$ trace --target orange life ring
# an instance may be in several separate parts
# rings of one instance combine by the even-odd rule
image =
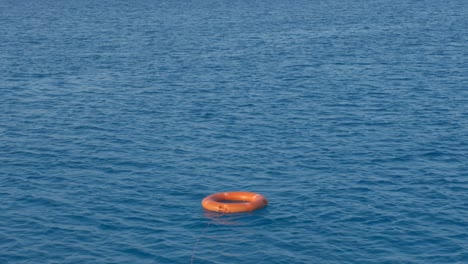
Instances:
[[[262,208],[268,204],[267,199],[263,195],[251,192],[224,192],[213,194],[208,196],[202,200],[202,206],[207,210],[226,213],[233,213],[248,212]]]

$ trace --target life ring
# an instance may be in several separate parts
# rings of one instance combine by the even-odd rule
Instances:
[[[267,199],[263,195],[251,192],[224,192],[220,193],[216,193],[208,196],[202,200],[202,206],[207,210],[226,213],[235,213],[248,212],[262,208],[268,204]]]

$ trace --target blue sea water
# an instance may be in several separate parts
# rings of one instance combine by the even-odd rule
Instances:
[[[468,263],[468,3],[464,0],[418,0],[294,1],[258,0],[103,1],[0,0],[0,263],[386,263]],[[236,190],[259,192],[269,198],[269,207],[252,213],[225,215],[203,211],[200,202],[207,194]]]

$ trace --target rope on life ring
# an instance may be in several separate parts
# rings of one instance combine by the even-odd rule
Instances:
[[[202,200],[202,205],[204,209],[217,212],[230,213],[235,213],[248,212],[256,210],[262,208],[268,204],[267,199],[262,195],[257,193],[249,192],[223,192],[221,193],[216,193],[208,196]]]

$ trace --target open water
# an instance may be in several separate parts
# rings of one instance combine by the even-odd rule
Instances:
[[[331,263],[468,263],[468,3],[464,0],[363,0],[257,1],[253,0],[105,1],[0,0],[0,263]],[[260,192],[271,201],[267,208],[247,214],[224,215],[204,212],[199,202],[206,196],[216,192],[238,190]]]

